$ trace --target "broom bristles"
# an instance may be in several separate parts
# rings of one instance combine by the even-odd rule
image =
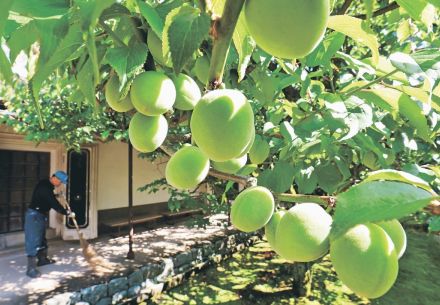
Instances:
[[[115,266],[104,258],[98,255],[94,248],[93,248],[83,236],[83,235],[82,231],[79,235],[80,244],[82,248],[82,252],[85,259],[93,271],[100,274],[109,273],[113,271]]]
[[[80,243],[82,250],[83,255],[88,264],[92,270],[99,274],[111,273],[115,268],[115,264],[108,261],[104,258],[98,255],[97,253],[84,237],[82,232],[81,232],[74,216],[72,219],[79,237]],[[71,212],[70,206],[64,196],[60,196],[61,201],[60,202],[63,206]]]

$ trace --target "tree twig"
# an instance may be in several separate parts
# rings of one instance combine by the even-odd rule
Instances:
[[[345,1],[341,7],[335,14],[336,15],[344,15],[347,11],[351,5],[353,1],[354,0],[345,0]]]
[[[372,18],[377,17],[393,10],[399,8],[399,4],[395,1],[384,7],[379,9],[372,13]],[[361,15],[356,15],[355,17],[363,20],[367,19],[367,15],[365,14],[359,14]]]

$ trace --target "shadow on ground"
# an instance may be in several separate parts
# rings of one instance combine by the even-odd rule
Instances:
[[[408,249],[400,261],[399,275],[395,285],[385,296],[375,300],[360,298],[351,292],[337,277],[327,256],[313,266],[313,273],[312,292],[306,297],[295,299],[292,295],[291,264],[281,259],[272,252],[266,243],[259,243],[247,251],[234,254],[233,258],[209,269],[189,280],[181,286],[177,287],[154,299],[141,304],[182,305],[187,304],[258,305],[273,305],[284,304],[307,305],[418,305],[440,305],[440,293],[437,286],[440,281],[440,242],[432,236],[408,231]]]

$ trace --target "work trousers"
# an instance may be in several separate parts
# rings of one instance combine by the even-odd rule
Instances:
[[[47,248],[47,241],[45,236],[46,232],[46,228],[48,219],[45,215],[41,213],[36,210],[28,208],[26,212],[25,217],[25,223],[24,227],[25,231],[25,248],[27,256],[37,256],[38,251],[42,250]]]

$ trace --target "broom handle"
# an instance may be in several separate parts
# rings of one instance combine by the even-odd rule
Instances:
[[[68,213],[72,213],[72,211],[68,202],[67,203],[67,199],[65,198],[63,193],[62,193],[58,196],[60,197],[62,202],[60,203],[70,212]],[[81,233],[78,225],[76,219],[75,215],[74,217],[71,217],[72,220],[76,229],[77,233],[78,233],[79,237],[81,237]]]

